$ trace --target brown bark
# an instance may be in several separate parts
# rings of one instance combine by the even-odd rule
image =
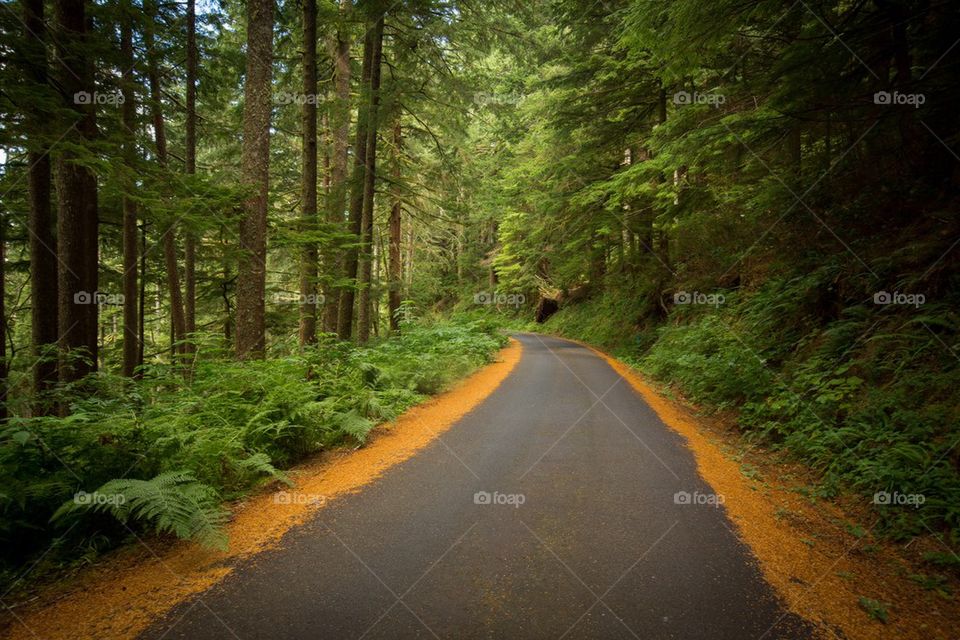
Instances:
[[[7,403],[8,399],[8,384],[9,364],[7,358],[6,345],[8,330],[5,309],[6,282],[5,275],[5,252],[6,222],[5,218],[0,218],[0,422],[5,422],[8,417]]]
[[[138,333],[137,366],[142,366],[144,362],[145,334],[145,307],[147,268],[147,263],[146,259],[147,251],[146,245],[147,231],[147,225],[145,221],[140,224],[140,254],[139,258],[140,266],[140,279],[138,297]],[[140,378],[143,376],[139,373],[135,373],[135,377]]]
[[[370,291],[372,283],[372,264],[373,222],[376,173],[376,157],[382,46],[384,19],[381,14],[375,25],[373,35],[373,50],[371,64],[370,95],[370,109],[368,117],[363,197],[361,220],[362,237],[361,246],[362,253],[359,272],[358,333],[358,343],[363,344],[369,341],[371,308],[370,303]]]
[[[60,328],[59,345],[60,354],[59,377],[62,382],[72,382],[97,369],[98,327],[98,308],[96,301],[98,278],[98,226],[97,179],[91,170],[80,163],[81,158],[76,151],[68,147],[59,153],[56,162],[56,185],[58,209],[58,323]],[[69,129],[63,140],[74,145],[82,145],[94,139],[97,134],[94,106],[89,98],[94,95],[93,68],[86,46],[89,39],[85,0],[56,0],[54,15],[59,74],[58,78],[65,115],[63,129]]]
[[[347,193],[349,134],[351,116],[350,103],[350,42],[344,26],[337,31],[335,39],[330,42],[329,52],[334,64],[334,79],[335,95],[330,112],[333,146],[330,176],[330,187],[326,213],[330,229],[339,229],[343,224]],[[339,312],[339,291],[334,287],[329,285],[324,308],[323,321],[325,332],[336,332]],[[327,280],[333,280],[343,268],[341,252],[332,245],[324,255],[324,268]],[[352,6],[351,0],[340,0],[340,18],[344,25]]]
[[[171,221],[162,233],[162,241],[167,280],[167,286],[170,297],[171,331],[171,353],[183,355],[187,352],[185,344],[186,336],[186,326],[180,281],[176,239],[176,221]],[[167,164],[167,153],[165,133],[165,123],[162,108],[158,57],[154,42],[154,32],[157,16],[156,2],[149,2],[148,7],[148,18],[144,36],[148,59],[148,77],[157,161],[160,166],[166,168]]]
[[[185,162],[185,170],[188,175],[196,174],[196,89],[198,54],[196,42],[196,21],[195,0],[187,0],[187,40],[186,85]],[[196,249],[197,240],[194,234],[188,230],[185,241],[185,330],[189,337],[196,331]],[[192,342],[188,342],[187,351],[191,353],[195,350]]]
[[[124,2],[121,29],[121,62],[123,69],[122,93],[124,100],[121,112],[124,160],[129,174],[124,185],[122,233],[123,255],[123,317],[124,321],[123,338],[123,359],[122,372],[124,376],[131,377],[135,375],[139,362],[138,297],[137,290],[138,270],[137,206],[130,195],[135,188],[132,177],[134,175],[136,112],[133,71],[134,59],[132,37],[133,27],[132,2],[128,0]]]
[[[352,336],[353,324],[353,311],[358,271],[359,243],[361,241],[364,176],[366,164],[368,102],[373,46],[373,29],[368,29],[365,37],[360,86],[361,90],[354,147],[354,166],[351,181],[351,194],[349,210],[349,231],[353,235],[352,244],[344,253],[344,276],[348,283],[344,288],[340,296],[338,313],[337,334],[342,339],[348,339]]]
[[[50,414],[51,408],[42,396],[57,383],[56,345],[58,336],[57,319],[57,271],[56,240],[53,233],[53,219],[51,207],[51,165],[45,141],[31,142],[28,154],[29,230],[31,295],[31,320],[33,357],[37,360],[33,368],[33,392],[39,396],[33,407],[33,415]],[[25,0],[24,5],[24,49],[27,77],[37,88],[46,86],[48,82],[46,51],[46,26],[44,20],[44,4],[42,0]],[[42,136],[46,128],[42,116],[30,119],[30,130],[35,131]]]
[[[317,146],[317,110],[315,97],[317,92],[317,11],[316,0],[303,0],[303,88],[302,127],[301,231],[308,235],[302,246],[300,261],[299,340],[301,347],[316,342],[316,322],[317,318],[316,291],[318,252],[314,234],[316,230],[317,214],[318,151]]]
[[[242,167],[242,180],[252,191],[245,203],[239,231],[240,247],[242,254],[239,260],[236,290],[236,351],[239,358],[263,358],[265,351],[266,232],[268,199],[271,97],[274,0],[250,0],[247,4],[248,15],[247,32],[247,60],[244,96]]]
[[[401,121],[399,115],[395,121],[393,133],[393,144],[395,152],[395,156],[393,171],[393,199],[388,227],[388,304],[389,324],[391,332],[399,332],[399,322],[398,313],[401,303],[402,293],[401,226],[402,201],[399,183],[401,176],[402,140]]]

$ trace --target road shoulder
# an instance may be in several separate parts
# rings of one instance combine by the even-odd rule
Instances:
[[[374,428],[366,445],[354,450],[340,449],[326,452],[287,472],[296,486],[290,488],[274,486],[232,505],[232,517],[228,529],[230,545],[226,552],[207,549],[193,543],[146,540],[103,556],[95,566],[85,569],[62,584],[45,587],[28,602],[8,610],[13,619],[6,631],[8,638],[80,639],[133,638],[175,605],[223,580],[245,559],[277,546],[286,532],[309,519],[330,500],[360,490],[390,468],[413,456],[493,393],[514,369],[523,354],[520,342],[513,340],[498,354],[495,362],[473,373],[451,389],[410,409],[395,421]]]
[[[909,575],[918,575],[921,571],[899,546],[871,537],[869,526],[859,526],[856,522],[870,522],[869,509],[815,498],[809,491],[814,482],[809,469],[784,461],[781,456],[758,446],[745,446],[731,421],[712,420],[695,417],[690,408],[670,399],[632,368],[600,350],[584,344],[601,357],[635,389],[666,425],[683,436],[695,456],[700,474],[724,499],[724,506],[739,535],[757,557],[765,577],[792,612],[820,626],[827,637],[869,639],[893,637],[912,640],[956,637],[953,622],[960,617],[958,602],[907,580]],[[877,618],[880,614],[879,606],[887,617],[886,623]]]

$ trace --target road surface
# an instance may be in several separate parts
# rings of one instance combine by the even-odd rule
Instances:
[[[665,426],[629,384],[589,349],[555,338],[522,333],[523,357],[511,374],[483,403],[411,459],[397,465],[359,493],[331,501],[307,523],[288,532],[279,548],[253,557],[212,589],[179,605],[142,636],[149,639],[423,639],[698,638],[749,640],[812,637],[809,625],[785,611],[708,486],[697,474],[694,458],[679,436]]]

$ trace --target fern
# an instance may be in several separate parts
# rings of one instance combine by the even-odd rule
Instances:
[[[365,441],[370,430],[375,426],[373,422],[365,418],[355,411],[351,411],[337,416],[337,424],[339,429],[361,443]]]
[[[192,474],[179,471],[161,474],[149,480],[127,479],[118,479],[107,482],[90,495],[101,497],[82,502],[75,499],[62,505],[52,516],[51,521],[55,522],[68,517],[90,512],[107,512],[124,524],[132,521],[142,525],[149,525],[158,533],[171,533],[182,539],[196,540],[204,545],[226,550],[227,538],[223,530],[228,514],[221,506],[218,493],[211,487],[196,481]]]

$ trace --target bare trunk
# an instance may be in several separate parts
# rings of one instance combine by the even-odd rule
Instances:
[[[401,228],[402,201],[399,183],[401,176],[402,144],[402,130],[399,115],[394,124],[393,139],[395,154],[393,173],[394,190],[389,223],[388,276],[388,304],[389,324],[391,332],[399,332],[399,319],[398,314],[400,307],[402,295],[402,279],[401,242],[402,226]]]
[[[317,90],[317,11],[316,0],[303,0],[303,81],[302,134],[301,231],[306,234],[301,253],[300,263],[299,338],[301,347],[316,342],[316,322],[317,316],[316,289],[318,252],[314,233],[317,227],[317,191],[318,169],[317,130],[317,110],[315,98]]]
[[[51,207],[51,165],[46,146],[42,144],[31,144],[28,153],[29,229],[30,259],[32,349],[36,362],[33,367],[33,391],[38,396],[33,407],[33,415],[47,415],[53,410],[45,396],[57,381],[56,345],[58,337],[57,314],[57,267],[56,240],[53,233],[54,222]],[[27,77],[39,88],[48,84],[46,50],[46,26],[44,20],[44,4],[42,0],[28,0],[24,3],[25,51]],[[31,119],[31,129],[43,133],[46,127],[42,118]]]
[[[274,4],[273,0],[250,0],[247,5],[248,13],[247,38],[247,62],[244,95],[244,118],[242,160],[243,181],[253,192],[245,203],[239,231],[241,254],[236,287],[236,350],[239,358],[263,358],[265,351],[266,230],[268,197],[272,66],[273,48],[272,44]]]
[[[373,36],[373,51],[371,64],[370,97],[370,108],[367,134],[362,213],[361,217],[362,239],[361,247],[362,251],[359,274],[358,333],[358,343],[363,344],[369,340],[370,332],[370,290],[372,282],[372,261],[370,253],[372,249],[374,203],[376,176],[376,156],[381,62],[384,19],[381,14],[375,25]]]
[[[145,308],[147,265],[146,257],[147,253],[146,245],[147,231],[147,225],[145,221],[140,224],[140,278],[138,298],[138,329],[137,366],[142,367],[144,363],[145,335]],[[142,374],[138,373],[134,376],[140,378]]]
[[[350,41],[342,29],[337,31],[336,40],[332,42],[330,54],[334,61],[335,85],[335,97],[331,111],[331,126],[333,133],[333,153],[330,176],[331,180],[330,191],[327,203],[327,220],[333,229],[339,229],[343,223],[347,192],[347,173],[349,142],[350,112]],[[324,306],[324,329],[328,332],[336,332],[339,312],[338,290],[331,286]],[[331,247],[324,257],[324,269],[328,280],[332,280],[343,269],[341,252],[335,247]],[[350,0],[340,0],[341,20],[345,20],[349,13],[352,5]]]
[[[344,275],[348,283],[342,292],[339,301],[337,332],[340,339],[348,339],[352,336],[353,314],[358,270],[359,244],[361,240],[364,178],[366,163],[366,148],[369,86],[373,47],[373,37],[372,30],[368,29],[365,37],[363,62],[361,72],[360,91],[360,101],[358,107],[358,117],[354,147],[354,166],[351,181],[351,195],[349,211],[349,223],[353,246],[346,248],[344,259]]]
[[[56,161],[56,180],[58,207],[58,321],[61,330],[59,340],[60,350],[59,379],[64,382],[72,382],[97,369],[98,326],[97,319],[98,253],[97,178],[90,169],[76,162],[78,155],[69,149],[60,152]],[[90,99],[80,100],[78,96],[94,96],[93,64],[87,57],[88,25],[85,0],[58,0],[55,4],[56,37],[60,88],[65,111],[75,112],[65,117],[64,130],[76,123],[64,138],[67,143],[81,145],[94,139],[97,133],[94,107]]]
[[[172,333],[171,342],[171,354],[186,354],[185,342],[186,329],[176,244],[176,222],[172,221],[163,231],[162,241],[170,302],[171,326]],[[157,5],[151,1],[148,5],[148,20],[144,35],[148,59],[148,76],[157,161],[163,168],[167,167],[167,153],[165,133],[165,124],[162,108],[158,57],[154,43],[154,30],[157,18]]]
[[[6,282],[5,275],[5,252],[6,222],[5,217],[0,219],[0,422],[6,422],[9,414],[7,406],[9,388],[8,384],[9,364],[7,358],[6,343],[8,331],[5,308]]]
[[[123,316],[124,320],[123,339],[123,359],[122,372],[124,376],[134,377],[138,363],[138,297],[137,292],[138,268],[137,207],[131,195],[136,187],[130,179],[124,186],[122,234],[123,254]],[[124,100],[121,113],[124,142],[124,160],[132,176],[136,151],[135,130],[136,107],[133,86],[133,71],[134,59],[132,37],[132,2],[128,0],[124,3],[121,31],[121,55],[123,71],[122,93]]]
[[[188,175],[196,174],[196,87],[198,54],[196,42],[196,21],[195,0],[187,0],[187,16],[186,106],[185,141],[185,170]],[[196,331],[196,248],[197,240],[194,234],[188,231],[185,242],[185,330],[189,337]],[[195,348],[191,341],[186,347],[191,354]]]

